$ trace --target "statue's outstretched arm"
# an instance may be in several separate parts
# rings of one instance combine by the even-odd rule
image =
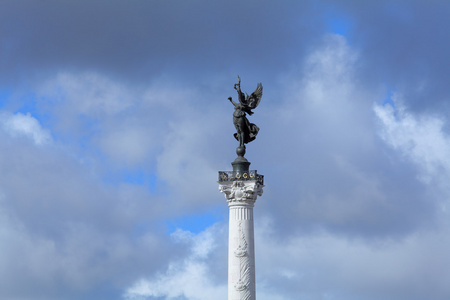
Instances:
[[[232,100],[232,97],[228,97],[228,99],[235,107],[237,107],[235,106],[239,104],[235,102]]]

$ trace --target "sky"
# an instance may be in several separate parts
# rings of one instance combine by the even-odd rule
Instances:
[[[381,0],[373,1],[339,0],[298,1],[236,0],[221,1],[141,0],[0,0],[0,299],[216,300],[227,300],[227,266],[228,210],[226,199],[218,190],[217,171],[231,170],[237,144],[232,118],[233,107],[226,98],[238,96],[233,88],[239,74],[243,91],[250,94],[261,81],[264,90],[261,102],[249,120],[260,128],[257,138],[246,146],[250,168],[265,176],[264,194],[255,203],[256,291],[259,300],[447,300],[450,296],[450,99],[450,17],[450,1]]]

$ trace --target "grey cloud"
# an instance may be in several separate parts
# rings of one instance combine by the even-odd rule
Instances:
[[[187,2],[183,1],[166,2],[154,1],[136,2],[132,5],[119,1],[6,1],[1,12],[2,70],[9,70],[2,75],[2,81],[18,80],[19,72],[28,72],[31,79],[61,68],[76,70],[88,69],[98,72],[109,72],[128,80],[145,82],[153,76],[167,69],[186,75],[195,73],[198,77],[203,73],[212,74],[213,70],[231,70],[251,68],[261,70],[269,68],[273,70],[289,66],[287,58],[301,49],[300,39],[317,31],[316,27],[300,21],[306,14],[308,3],[290,2],[289,6],[249,1],[230,1],[222,3],[206,1]]]
[[[450,76],[448,54],[450,50],[450,34],[447,29],[450,25],[447,15],[450,5],[448,1],[382,1],[372,2],[340,1],[340,6],[353,22],[352,30],[349,37],[352,43],[361,50],[361,53],[364,57],[364,65],[360,76],[364,77],[365,82],[375,85],[380,85],[395,92],[400,92],[408,98],[408,104],[412,109],[441,111],[448,111],[448,96],[450,92],[446,81]]]
[[[257,153],[258,168],[265,174],[268,187],[265,195],[272,200],[266,202],[263,197],[259,206],[266,214],[277,216],[277,226],[286,230],[302,231],[323,228],[335,232],[368,236],[401,235],[412,231],[426,223],[438,208],[426,200],[427,188],[414,176],[418,172],[383,144],[377,133],[376,118],[373,108],[374,92],[356,85],[356,71],[359,61],[352,59],[354,54],[341,38],[331,36],[324,41],[322,46],[307,59],[299,82],[292,83],[294,87],[283,95],[284,101],[278,104],[279,112],[266,115],[259,142],[265,145],[273,145]]]
[[[66,153],[64,147],[55,143],[44,145],[36,145],[31,138],[8,136],[0,129],[1,144],[0,175],[1,232],[0,239],[2,246],[0,297],[11,299],[37,299],[41,297],[48,299],[96,298],[91,291],[101,298],[112,292],[117,295],[117,290],[125,284],[131,284],[133,279],[151,269],[157,270],[173,252],[183,253],[183,249],[166,248],[169,242],[163,228],[158,229],[157,223],[162,208],[156,196],[149,199],[147,188],[124,184],[119,187],[100,183],[101,179],[90,169]],[[148,224],[140,229],[139,224]],[[158,260],[150,259],[157,255]]]

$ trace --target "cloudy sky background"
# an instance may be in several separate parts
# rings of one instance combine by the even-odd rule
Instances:
[[[261,103],[250,119],[261,128],[256,140],[247,146],[247,157],[252,163],[251,168],[265,175],[264,195],[256,201],[255,218],[257,297],[261,300],[442,300],[450,298],[450,120],[450,59],[450,1],[233,1],[0,0],[0,299],[57,299],[192,300],[227,299],[227,204],[216,183],[218,170],[230,170],[237,144],[233,137],[232,108],[226,97],[236,95],[233,86],[240,74],[244,91],[251,93],[261,81],[265,91]]]

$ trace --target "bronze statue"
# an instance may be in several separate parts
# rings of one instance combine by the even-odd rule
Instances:
[[[246,116],[246,113],[252,116],[253,112],[251,110],[256,108],[261,100],[263,87],[261,83],[258,83],[256,90],[249,96],[247,93],[246,95],[241,91],[240,84],[241,81],[238,75],[238,83],[234,84],[234,89],[237,90],[239,103],[234,102],[231,97],[228,98],[235,108],[233,115],[233,123],[237,131],[234,136],[239,142],[239,148],[243,148],[245,154],[245,144],[246,144],[254,140],[260,128],[254,124],[249,122]]]

